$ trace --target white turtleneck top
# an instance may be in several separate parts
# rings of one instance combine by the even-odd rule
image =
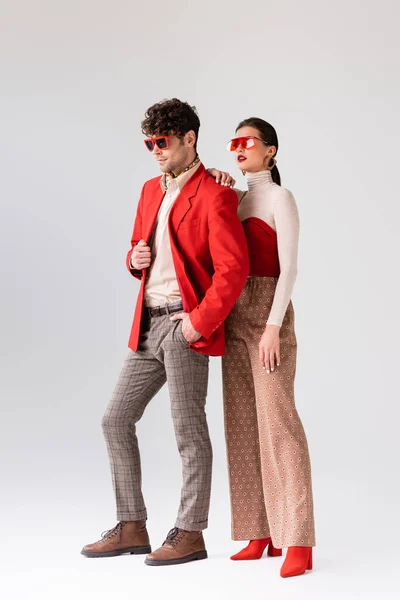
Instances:
[[[297,264],[299,229],[299,217],[296,202],[291,192],[273,182],[270,170],[253,173],[249,173],[247,177],[248,191],[235,190],[239,198],[238,215],[241,221],[251,217],[256,217],[267,223],[277,234],[278,253],[280,266],[280,272],[270,313],[267,324],[281,326],[291,297],[297,273]]]

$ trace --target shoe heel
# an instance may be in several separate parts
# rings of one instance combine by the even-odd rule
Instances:
[[[307,570],[312,570],[313,566],[312,549],[313,548],[310,548],[309,559],[308,558]]]
[[[268,556],[273,557],[283,556],[282,555],[282,549],[275,548],[272,543],[272,541],[270,541],[268,545],[268,549],[267,552]]]

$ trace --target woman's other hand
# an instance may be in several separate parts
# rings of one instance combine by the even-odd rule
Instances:
[[[236,182],[235,180],[229,173],[225,172],[212,168],[208,169],[207,168],[207,172],[216,180],[216,183],[233,188]]]
[[[279,340],[280,327],[276,325],[266,325],[266,328],[261,338],[259,345],[259,356],[261,364],[268,374],[274,371],[276,367],[280,365],[280,338]]]

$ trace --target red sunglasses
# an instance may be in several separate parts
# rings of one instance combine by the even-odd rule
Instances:
[[[227,146],[228,151],[236,151],[240,145],[244,150],[252,149],[255,145],[255,141],[256,139],[262,142],[266,145],[269,145],[265,141],[255,136],[247,136],[243,137],[234,138],[230,140]]]
[[[168,148],[168,144],[169,136],[160,136],[158,137],[145,139],[144,141],[145,145],[150,152],[154,151],[153,150],[156,145],[159,149],[164,149]]]
[[[145,139],[144,142],[147,148],[151,153],[156,145],[161,150],[168,148],[169,144],[169,138],[174,136],[170,135],[172,136],[164,135],[166,136],[159,136]],[[178,137],[182,135],[181,132],[176,133],[178,134],[173,134]]]

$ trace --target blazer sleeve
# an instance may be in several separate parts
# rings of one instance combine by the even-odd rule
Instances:
[[[231,311],[243,288],[249,272],[249,261],[247,243],[242,224],[237,214],[238,199],[234,191],[226,188],[220,190],[210,201],[208,214],[209,234],[209,246],[214,268],[214,272],[211,284],[199,305],[193,310],[189,314],[192,325],[204,338],[208,339],[223,322]]]
[[[143,274],[143,271],[139,269],[134,269],[131,265],[131,260],[132,252],[134,248],[142,238],[142,219],[143,207],[144,189],[144,185],[141,194],[139,200],[137,208],[133,231],[131,239],[131,248],[128,252],[126,258],[126,265],[129,272],[135,277],[140,280]]]

